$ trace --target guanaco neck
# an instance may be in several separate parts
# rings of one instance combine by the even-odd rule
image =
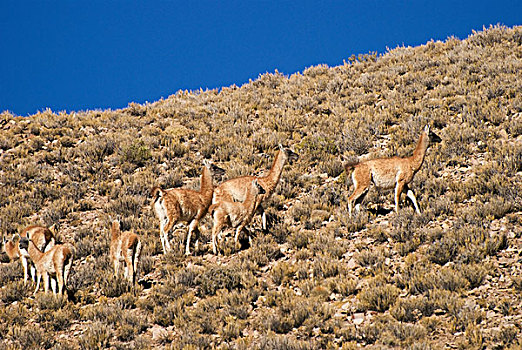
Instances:
[[[275,189],[280,179],[283,168],[287,158],[283,150],[279,150],[275,158],[271,168],[267,176],[260,178],[264,186],[267,195],[270,195]]]
[[[112,223],[111,230],[111,241],[115,241],[118,239],[119,239],[121,233],[120,231],[119,222],[115,221]]]
[[[3,249],[6,253],[10,260],[11,262],[20,256],[19,251],[17,248],[17,247],[14,242],[10,241],[6,242],[5,241]]]
[[[210,203],[212,200],[214,185],[213,187],[213,182],[211,174],[209,168],[206,166],[204,166],[202,171],[201,180],[200,194],[203,196],[205,203]]]
[[[36,246],[33,241],[29,239],[28,250],[29,255],[32,261],[36,263],[38,261],[43,257],[44,253],[39,250]]]
[[[414,171],[418,171],[422,165],[429,143],[428,135],[424,131],[421,135],[416,147],[411,158],[412,160],[412,167]]]
[[[256,199],[257,193],[254,193],[254,189],[252,186],[247,192],[247,194],[244,202],[243,203],[243,204],[246,209],[248,214],[249,213],[253,211],[254,210],[252,210],[256,203]]]

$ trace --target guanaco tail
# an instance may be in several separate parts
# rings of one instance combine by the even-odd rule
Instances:
[[[18,244],[21,255],[25,255],[31,259],[35,265],[37,277],[37,284],[34,293],[35,295],[38,290],[43,276],[44,289],[46,293],[48,290],[49,282],[50,278],[53,292],[56,295],[56,284],[53,282],[55,278],[58,285],[58,293],[61,295],[66,287],[70,271],[75,254],[73,245],[67,243],[63,244],[57,244],[47,251],[43,253],[35,244],[29,234],[28,237],[20,238]]]
[[[250,223],[259,203],[258,196],[265,194],[266,192],[259,183],[258,179],[254,178],[251,182],[251,184],[247,191],[246,197],[244,202],[234,202],[223,200],[212,205],[209,209],[209,211],[213,217],[212,240],[212,246],[214,254],[218,254],[217,246],[217,242],[221,231],[224,227],[229,226],[235,229],[235,235],[234,239],[237,247],[238,243],[239,235],[246,225]]]
[[[417,213],[421,213],[414,193],[408,186],[417,172],[422,166],[428,146],[432,142],[441,142],[440,137],[433,133],[427,125],[421,135],[412,156],[403,158],[398,157],[384,158],[377,159],[358,162],[347,162],[343,164],[347,173],[353,168],[352,177],[354,188],[353,192],[348,199],[348,210],[351,217],[355,203],[357,211],[360,204],[367,192],[372,181],[376,187],[380,189],[390,189],[395,187],[395,209],[398,214],[400,197],[402,192],[406,191],[408,198],[412,201]]]
[[[137,234],[127,231],[122,233],[120,230],[120,223],[117,219],[112,222],[111,229],[110,258],[114,268],[114,273],[116,277],[119,272],[119,266],[122,261],[124,264],[124,277],[130,282],[134,284],[137,281],[138,265],[140,259],[142,244]]]
[[[188,189],[179,188],[175,188],[163,190],[159,187],[154,187],[151,192],[153,199],[153,207],[156,215],[160,222],[160,237],[165,255],[171,248],[168,238],[168,234],[175,224],[179,222],[188,222],[188,230],[186,239],[185,254],[190,255],[190,244],[192,233],[198,229],[198,224],[206,214],[210,205],[211,205],[214,188],[211,171],[213,169],[214,174],[223,174],[224,170],[218,167],[213,167],[211,161],[205,160],[202,172],[200,190],[196,191]]]
[[[223,201],[234,201],[243,202],[245,199],[252,180],[257,179],[259,183],[266,192],[258,197],[257,211],[262,214],[262,222],[263,230],[267,230],[266,215],[262,206],[263,202],[267,201],[274,192],[280,180],[283,168],[287,161],[290,163],[298,159],[298,155],[289,149],[279,145],[279,150],[267,175],[262,177],[250,176],[243,176],[225,181],[215,188],[212,203],[217,203]]]

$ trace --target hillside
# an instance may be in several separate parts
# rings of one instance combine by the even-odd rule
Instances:
[[[0,115],[0,229],[8,237],[30,224],[59,225],[59,240],[74,243],[77,252],[69,284],[69,301],[40,293],[32,297],[33,286],[23,286],[20,262],[8,263],[4,255],[0,269],[0,349],[54,348],[59,349],[148,349],[154,347],[177,349],[213,348],[230,349],[352,349],[359,347],[429,349],[466,348],[522,348],[522,108],[522,27],[508,28],[496,26],[474,34],[464,40],[453,38],[416,47],[398,47],[384,54],[352,57],[339,67],[316,66],[290,76],[269,72],[243,86],[207,91],[180,91],[166,99],[145,105],[131,104],[126,109],[61,113],[46,111],[24,118],[5,112]],[[279,186],[265,207],[272,226],[263,234],[257,215],[251,229],[256,235],[251,246],[236,252],[231,241],[224,242],[224,255],[214,256],[209,244],[211,225],[209,217],[203,220],[199,247],[193,255],[185,258],[181,244],[187,228],[179,225],[170,237],[175,250],[164,257],[159,236],[159,224],[150,206],[152,186],[198,188],[203,159],[210,159],[227,172],[215,184],[240,175],[261,174],[270,168],[280,142],[300,155],[298,160],[285,166]],[[359,213],[350,219],[346,202],[354,187],[343,169],[340,156],[363,159],[411,154],[426,123],[443,141],[429,147],[424,163],[411,184],[423,213],[417,215],[404,194],[399,214],[394,213],[393,191],[370,190]],[[108,257],[109,217],[121,217],[122,228],[140,234],[144,242],[139,287],[133,292],[125,281],[114,279]]]

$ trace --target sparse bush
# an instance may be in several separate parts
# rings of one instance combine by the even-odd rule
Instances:
[[[80,349],[84,350],[88,350],[99,349],[108,347],[110,343],[111,333],[110,329],[100,322],[96,322],[89,327],[83,334],[79,339],[79,343]]]
[[[375,310],[381,312],[383,312],[389,309],[389,307],[393,305],[399,294],[399,289],[393,285],[387,283],[377,278],[374,278],[367,287],[363,288],[357,296],[360,303],[361,308],[365,310]]]
[[[241,272],[238,268],[222,267],[213,267],[205,271],[196,278],[196,282],[199,287],[199,291],[203,296],[210,295],[214,295],[218,290],[223,289],[230,290],[241,287]]]
[[[431,316],[434,310],[434,306],[432,302],[423,296],[416,296],[405,299],[400,297],[390,311],[391,315],[397,320],[403,322],[414,322],[418,320],[422,317],[426,317]]]
[[[113,275],[112,271],[111,271],[104,274],[100,283],[100,287],[101,291],[105,296],[110,297],[119,297],[124,294],[132,291],[133,287],[131,282],[126,279],[120,273],[117,277]]]
[[[127,162],[132,163],[140,167],[145,165],[146,162],[152,157],[151,152],[148,146],[142,141],[137,141],[123,147],[121,151],[121,158],[123,162]]]
[[[10,304],[14,302],[23,300],[25,298],[30,295],[30,291],[24,283],[23,281],[19,280],[14,282],[8,283],[5,287],[0,290],[0,300],[4,303]]]
[[[67,301],[67,297],[63,295],[56,295],[48,293],[41,293],[35,296],[35,300],[36,304],[40,310],[57,310],[62,308],[66,305]]]
[[[49,348],[52,346],[53,342],[51,338],[45,332],[41,327],[37,326],[26,326],[22,327],[16,326],[12,330],[12,334],[11,338],[17,342],[20,345],[22,349]]]

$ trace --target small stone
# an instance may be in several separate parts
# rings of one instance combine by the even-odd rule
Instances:
[[[152,337],[153,340],[158,340],[164,338],[168,335],[168,333],[165,328],[158,325],[154,325],[151,329]]]
[[[347,302],[345,303],[341,306],[342,311],[343,310],[344,311],[348,310],[351,306],[352,303],[351,302]]]
[[[355,269],[358,265],[354,258],[352,258],[347,262],[347,266],[345,266],[349,269]]]
[[[359,325],[363,323],[365,319],[364,313],[354,313],[352,317],[353,322],[355,325]]]

